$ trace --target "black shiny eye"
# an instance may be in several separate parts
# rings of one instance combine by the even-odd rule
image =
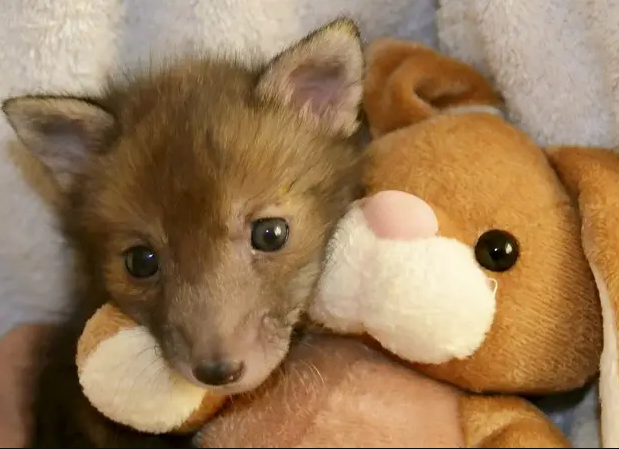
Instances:
[[[130,248],[124,253],[126,270],[133,277],[142,279],[150,277],[156,274],[159,269],[159,263],[157,255],[153,250],[145,246],[137,246]]]
[[[251,242],[253,248],[259,251],[266,252],[272,252],[277,251],[283,248],[287,241],[289,233],[289,228],[287,222],[282,218],[263,218],[252,223]]]
[[[498,272],[503,272],[508,270],[515,265],[519,256],[519,246],[515,237],[507,231],[497,230],[489,230],[480,236],[475,247],[475,255],[478,262],[481,266],[491,271]]]

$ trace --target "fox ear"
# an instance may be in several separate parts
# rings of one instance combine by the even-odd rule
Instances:
[[[312,122],[328,133],[349,136],[354,133],[358,125],[357,121],[362,94],[362,81],[364,69],[364,62],[361,37],[356,26],[351,20],[342,18],[334,21],[318,29],[274,58],[266,67],[257,84],[257,93],[263,100],[276,102],[282,105],[296,109],[306,119]]]
[[[10,98],[3,103],[2,108],[10,124],[27,149],[51,171],[61,187],[65,190],[72,184],[74,177],[82,172],[89,158],[105,149],[114,137],[116,129],[116,120],[111,114],[88,100],[70,97],[42,96],[24,96]]]

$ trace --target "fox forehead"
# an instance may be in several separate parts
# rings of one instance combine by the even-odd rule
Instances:
[[[294,183],[297,191],[308,191],[329,173],[329,144],[318,137],[310,135],[286,117],[239,108],[232,121],[221,115],[218,120],[201,120],[196,117],[177,126],[157,126],[147,119],[121,138],[119,146],[107,155],[91,177],[102,179],[98,184],[109,194],[134,201],[139,198],[143,205],[154,203],[162,210],[156,212],[176,215],[176,208],[191,208],[229,215],[231,206],[246,202],[255,207],[263,207],[273,203],[285,193],[289,193]]]
[[[122,141],[126,144],[111,155],[112,162],[116,159],[117,165],[125,165],[132,169],[132,175],[143,184],[154,178],[167,192],[173,192],[176,186],[185,184],[183,177],[192,178],[191,184],[228,187],[234,193],[248,190],[253,194],[267,190],[272,186],[277,190],[288,188],[292,182],[310,178],[314,171],[305,168],[328,164],[333,155],[331,139],[309,128],[307,124],[291,111],[256,101],[252,96],[252,77],[247,70],[220,62],[196,62],[172,71],[165,71],[146,79],[138,79],[124,89],[113,87],[105,101],[120,119]],[[272,185],[281,180],[281,185]]]

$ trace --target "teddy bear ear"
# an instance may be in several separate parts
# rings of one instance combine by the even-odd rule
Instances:
[[[602,448],[619,447],[619,427],[615,425],[619,412],[619,283],[616,278],[619,270],[619,202],[615,199],[619,198],[619,154],[609,149],[577,147],[554,147],[546,149],[551,163],[570,194],[577,200],[582,220],[582,237],[583,247],[597,286],[601,305],[603,329],[603,347],[600,363],[599,392],[601,405],[601,430]]]
[[[502,97],[482,75],[471,66],[453,58],[449,57],[421,44],[396,38],[380,38],[371,42],[366,49],[367,72],[364,82],[364,107],[373,137],[407,126],[454,108],[462,108],[484,110],[500,114],[503,105]]]

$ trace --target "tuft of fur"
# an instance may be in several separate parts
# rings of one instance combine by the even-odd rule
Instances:
[[[190,378],[190,365],[201,357],[220,356],[245,361],[245,377],[224,392],[235,393],[252,390],[265,380],[286,355],[292,332],[313,293],[330,236],[350,202],[361,194],[359,184],[363,155],[353,143],[361,92],[362,62],[360,38],[353,23],[342,18],[318,30],[265,64],[249,66],[231,58],[214,56],[182,57],[113,81],[98,98],[38,96],[12,98],[4,104],[5,113],[20,139],[55,175],[65,195],[63,218],[66,233],[77,251],[82,283],[76,288],[74,313],[42,351],[47,360],[38,386],[34,447],[163,447],[185,445],[166,436],[143,435],[106,420],[92,408],[81,392],[74,360],[77,340],[88,318],[103,304],[110,301],[139,323],[148,327],[159,343],[166,361]],[[275,252],[260,252],[250,247],[251,224],[260,218],[284,217],[291,230],[285,247]],[[131,279],[125,267],[125,250],[141,244],[156,249],[161,269],[152,279]]]

